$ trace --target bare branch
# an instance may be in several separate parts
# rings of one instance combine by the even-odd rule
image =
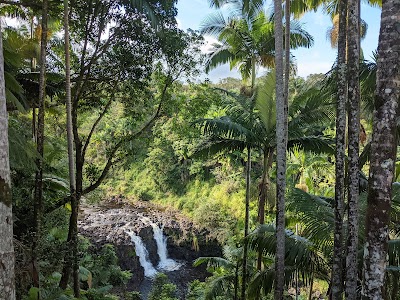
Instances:
[[[134,139],[145,131],[153,124],[155,120],[159,117],[162,105],[165,100],[168,87],[174,82],[168,77],[166,80],[162,93],[160,102],[155,112],[147,122],[137,131],[131,135],[122,138],[114,147],[110,153],[106,164],[101,174],[97,180],[82,191],[82,195],[88,194],[100,186],[100,185],[106,177],[109,171],[112,166],[116,161],[114,161],[114,157],[117,152],[123,144]]]
[[[101,113],[92,126],[90,131],[85,141],[85,143],[81,154],[83,158],[84,159],[88,145],[89,145],[91,138],[97,126],[106,113],[112,102],[112,98],[111,98],[106,105]]]

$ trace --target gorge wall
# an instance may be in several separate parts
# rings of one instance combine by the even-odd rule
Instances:
[[[140,261],[132,236],[137,236],[143,243],[148,253],[147,257],[150,263],[161,272],[166,273],[172,282],[177,285],[180,296],[184,295],[188,282],[198,279],[203,281],[207,274],[204,266],[195,268],[191,265],[195,259],[202,256],[221,256],[221,247],[215,239],[210,239],[208,231],[195,225],[191,220],[174,210],[168,209],[146,202],[139,202],[132,204],[117,203],[113,201],[97,206],[82,206],[81,217],[79,221],[79,233],[90,240],[95,247],[100,247],[105,244],[110,244],[114,245],[122,270],[131,270],[133,276],[128,283],[128,290],[142,290],[145,294],[149,289],[149,278],[145,278],[145,271]],[[159,230],[164,234],[164,240],[168,253],[162,255],[161,260],[168,263],[174,260],[180,265],[179,271],[174,271],[174,268],[170,269],[159,266],[160,258],[161,236],[158,237],[158,246],[154,233]]]

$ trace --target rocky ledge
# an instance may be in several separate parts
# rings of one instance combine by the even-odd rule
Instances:
[[[135,248],[127,231],[133,232],[141,238],[147,249],[150,260],[155,267],[158,263],[159,258],[151,224],[157,224],[167,237],[168,254],[170,258],[180,261],[184,266],[179,272],[169,272],[169,276],[178,287],[182,294],[188,282],[197,279],[203,280],[206,275],[205,268],[192,268],[193,260],[201,256],[221,256],[221,248],[217,241],[209,238],[209,233],[206,229],[196,226],[192,221],[175,210],[166,208],[147,202],[137,202],[133,204],[127,204],[113,200],[97,206],[82,206],[78,225],[80,234],[88,238],[96,246],[101,246],[105,244],[113,244],[122,269],[131,271],[133,276],[128,285],[129,290],[138,290],[145,278],[143,269],[136,254]]]

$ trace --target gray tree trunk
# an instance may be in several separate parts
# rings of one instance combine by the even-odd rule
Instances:
[[[277,244],[275,260],[275,268],[276,272],[275,277],[275,287],[274,296],[275,300],[279,300],[283,299],[284,283],[284,270],[285,248],[285,201],[286,179],[286,165],[287,131],[285,127],[286,121],[285,117],[287,113],[287,109],[285,102],[283,75],[283,37],[282,14],[282,1],[278,0],[274,0],[274,9],[275,39],[275,57],[276,79],[276,105],[277,123],[276,127],[277,149],[277,194],[276,217],[276,234]]]
[[[359,189],[359,145],[360,123],[360,98],[359,75],[360,43],[360,21],[359,0],[348,0],[348,26],[347,30],[348,36],[348,65],[348,99],[349,103],[348,122],[348,157],[349,165],[348,169],[349,179],[348,202],[348,237],[346,263],[346,286],[345,291],[347,300],[357,300],[358,267],[357,263],[358,243],[358,211]]]
[[[343,300],[343,226],[344,206],[344,197],[345,185],[344,181],[345,175],[345,144],[346,122],[347,81],[346,72],[346,50],[347,16],[347,0],[339,1],[339,26],[338,49],[338,56],[337,67],[338,77],[337,86],[336,123],[336,132],[335,173],[335,204],[334,208],[335,216],[334,242],[333,257],[331,279],[331,300]]]
[[[1,21],[0,24],[0,241],[0,299],[15,300],[15,275],[14,270],[15,258],[13,246],[13,232],[12,209],[11,186],[9,159],[8,130],[8,118],[6,106],[4,68],[3,45],[1,31]]]
[[[44,129],[45,107],[46,70],[46,58],[47,36],[48,1],[44,0],[42,7],[42,17],[41,24],[42,28],[41,37],[40,62],[39,91],[37,125],[36,140],[37,151],[39,155],[38,159],[36,161],[37,169],[35,178],[34,201],[34,235],[32,245],[32,256],[33,278],[33,283],[36,288],[40,286],[39,276],[38,253],[38,246],[40,237],[43,201],[43,167],[44,145]]]
[[[284,62],[285,60],[285,65],[284,78],[285,76],[284,84],[285,106],[286,107],[288,107],[289,97],[289,91],[290,69],[290,18],[290,0],[286,0],[285,3],[285,55]],[[285,114],[286,112],[285,119],[285,123],[287,123],[287,116],[286,109]],[[287,136],[286,139],[287,141]]]
[[[387,262],[388,227],[390,219],[391,203],[391,191],[396,157],[397,135],[396,125],[398,114],[398,103],[400,95],[400,0],[383,0],[381,23],[378,48],[377,75],[377,90],[376,90],[370,167],[368,202],[366,222],[366,242],[364,248],[364,262],[362,299],[384,299],[383,291],[385,270]]]
[[[72,119],[72,110],[71,91],[70,68],[70,53],[69,49],[70,45],[69,32],[69,5],[68,0],[64,0],[64,32],[65,54],[65,65],[66,87],[66,105],[67,127],[68,156],[69,166],[70,195],[71,199],[71,203],[76,203],[76,183],[75,172],[74,147]],[[79,273],[79,266],[78,259],[75,254],[73,258],[73,280],[74,296],[78,299],[80,296]],[[75,249],[71,252],[77,252]]]
[[[73,140],[72,123],[72,115],[71,92],[70,67],[70,53],[69,48],[70,44],[69,33],[69,13],[68,0],[64,0],[64,31],[65,53],[65,59],[66,93],[66,105],[67,127],[68,155],[69,161],[69,169],[70,191],[71,195],[75,193],[76,186],[75,179],[75,170],[74,163],[75,165],[74,156]]]

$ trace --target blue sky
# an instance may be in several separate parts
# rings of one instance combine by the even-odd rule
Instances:
[[[291,52],[295,56],[297,63],[298,75],[304,77],[314,73],[326,73],[331,68],[336,56],[336,50],[331,48],[330,42],[326,38],[327,29],[331,26],[331,21],[330,17],[323,14],[321,10],[317,12],[305,14],[301,20],[305,28],[314,38],[314,46],[309,49],[298,49]],[[199,29],[200,25],[206,16],[216,10],[209,8],[208,0],[179,0],[177,5],[178,9],[178,24],[182,29],[186,29],[190,28],[195,30]],[[362,42],[362,46],[365,58],[368,59],[372,56],[372,52],[376,49],[378,42],[380,18],[380,9],[371,7],[365,4],[361,4],[361,18],[367,22],[368,26],[366,38]],[[207,77],[216,82],[225,77],[240,77],[236,70],[229,71],[229,66],[224,65],[210,72]],[[214,39],[210,37],[205,38],[210,44]],[[260,74],[264,70],[259,70]]]

